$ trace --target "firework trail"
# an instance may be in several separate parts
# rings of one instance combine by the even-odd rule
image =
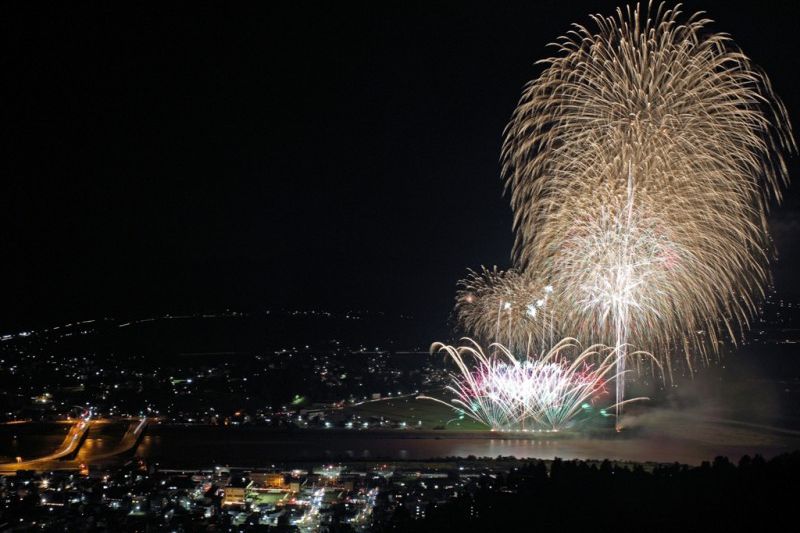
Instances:
[[[544,73],[527,85],[506,131],[502,153],[503,172],[510,195],[516,233],[514,274],[496,274],[504,284],[514,277],[539,280],[554,288],[550,303],[560,335],[576,336],[581,342],[616,345],[624,368],[626,344],[653,353],[672,375],[673,355],[680,355],[689,372],[715,354],[724,340],[735,342],[749,326],[769,280],[768,262],[771,248],[765,219],[770,200],[779,200],[788,178],[784,155],[796,151],[785,109],[766,78],[725,34],[707,34],[708,21],[700,12],[683,19],[679,8],[665,9],[662,3],[657,8],[636,6],[617,10],[616,17],[593,16],[594,29],[578,25],[555,44],[557,56],[544,60]],[[463,325],[483,338],[490,316],[477,309],[456,311]]]
[[[455,310],[457,320],[465,330],[482,341],[503,343],[507,347],[517,353],[530,354],[534,352],[542,353],[553,344],[556,323],[555,310],[550,304],[554,288],[526,273],[513,270],[501,271],[496,268],[491,269],[483,268],[479,271],[469,271],[467,278],[460,281]]]
[[[456,347],[435,343],[430,350],[444,352],[456,365],[460,372],[451,374],[451,384],[447,389],[455,395],[450,403],[426,396],[419,399],[430,399],[454,408],[478,422],[497,430],[538,430],[557,431],[563,429],[584,411],[585,406],[597,396],[606,392],[605,386],[619,377],[614,371],[616,358],[615,350],[602,346],[593,346],[583,351],[570,339],[562,340],[547,353],[519,360],[503,345],[494,345],[491,355],[486,355],[477,343],[468,339],[468,345]]]

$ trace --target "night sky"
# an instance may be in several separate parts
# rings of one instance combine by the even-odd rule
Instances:
[[[444,328],[458,278],[480,264],[507,266],[513,239],[508,201],[502,194],[498,160],[502,131],[525,83],[541,71],[533,62],[551,54],[546,45],[576,22],[588,23],[588,12],[610,13],[618,3],[617,2],[528,1],[515,8],[486,4],[433,6],[429,1],[382,13],[374,3],[320,6],[310,3],[262,3],[260,10],[127,4],[109,2],[93,5],[6,3],[0,9],[2,88],[1,284],[0,332],[101,316],[136,317],[164,313],[280,308],[368,309],[411,313]],[[711,28],[730,33],[754,61],[766,70],[788,108],[796,128],[800,128],[800,47],[797,35],[800,4],[786,1],[764,8],[753,2],[734,9],[731,2],[688,2],[687,10],[704,9],[716,22]],[[774,267],[780,295],[799,294],[800,251],[794,250],[800,217],[800,188],[796,184],[773,215],[773,232],[782,260]],[[800,181],[800,166],[794,157],[791,174]]]

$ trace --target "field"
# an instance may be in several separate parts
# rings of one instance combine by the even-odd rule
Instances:
[[[473,420],[467,416],[460,415],[458,411],[433,401],[408,397],[399,399],[390,399],[368,402],[355,406],[346,408],[345,413],[359,415],[362,420],[368,423],[382,419],[400,423],[405,422],[405,428],[410,429],[452,431],[488,431],[488,427]]]
[[[392,422],[401,423],[405,422],[406,429],[441,430],[451,431],[456,430],[466,431],[489,430],[486,426],[478,423],[466,416],[459,415],[457,411],[446,406],[430,400],[417,399],[412,396],[398,399],[389,399],[367,402],[354,406],[345,408],[345,414],[353,414],[361,417],[362,421],[372,424],[384,419],[384,426],[389,427]]]
[[[490,428],[478,422],[456,409],[428,399],[417,399],[409,395],[408,397],[370,401],[345,408],[342,414],[360,417],[355,424],[363,424],[359,429],[380,429],[401,428],[453,433],[460,432],[464,433],[489,432]],[[594,406],[574,420],[575,424],[571,425],[559,432],[562,436],[577,431],[585,433],[599,432],[604,433],[613,427],[613,419],[600,415],[601,411]],[[446,398],[448,394],[438,391],[430,396]]]

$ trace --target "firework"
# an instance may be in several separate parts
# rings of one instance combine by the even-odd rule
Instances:
[[[479,271],[469,271],[468,277],[460,281],[455,308],[457,320],[469,334],[487,343],[493,341],[503,343],[510,349],[518,353],[530,354],[537,351],[541,353],[553,344],[556,319],[554,314],[555,308],[550,305],[553,287],[528,274],[514,270],[501,271],[496,268],[491,269],[483,268]]]
[[[785,110],[765,75],[723,34],[706,34],[707,20],[698,13],[681,22],[679,8],[667,10],[661,4],[653,13],[638,6],[618,11],[616,17],[592,16],[596,29],[578,26],[555,44],[559,55],[544,61],[545,71],[527,86],[507,128],[502,155],[504,174],[511,197],[517,235],[514,254],[519,273],[546,281],[555,288],[551,301],[561,334],[576,336],[583,343],[630,344],[653,353],[670,366],[670,355],[681,352],[690,372],[696,360],[706,361],[724,338],[735,342],[747,328],[767,285],[770,243],[765,220],[769,200],[779,198],[788,177],[783,154],[796,150]]]
[[[546,66],[541,76],[527,85],[507,128],[502,152],[503,172],[511,198],[516,233],[514,270],[472,272],[461,284],[456,306],[456,317],[467,332],[486,340],[504,341],[529,355],[534,345],[542,356],[554,337],[575,336],[582,342],[614,345],[617,406],[623,405],[627,360],[641,361],[640,352],[630,353],[629,345],[656,355],[671,379],[674,355],[681,354],[690,373],[698,362],[706,363],[725,339],[735,343],[748,327],[767,286],[770,245],[766,221],[767,206],[789,181],[784,156],[796,150],[785,108],[773,92],[768,79],[724,34],[707,34],[708,19],[697,13],[681,21],[680,6],[667,10],[661,3],[655,11],[637,6],[617,10],[616,17],[593,16],[594,30],[578,25],[555,44],[559,54],[543,61]],[[475,386],[485,383],[523,383],[537,381],[520,366],[481,355],[475,359],[486,379],[462,382],[461,401],[480,392]],[[505,426],[534,415],[514,401],[492,400],[475,415],[491,425]],[[541,298],[542,287],[549,287],[546,299]]]
[[[477,343],[468,339],[468,345],[456,347],[435,343],[431,351],[442,351],[457,365],[458,373],[451,374],[451,385],[447,388],[455,397],[449,402],[425,396],[419,397],[446,404],[474,420],[497,430],[540,430],[557,431],[566,427],[598,396],[605,393],[606,385],[616,380],[619,375],[614,372],[615,350],[602,346],[593,346],[581,352],[574,341],[565,339],[552,348],[548,353],[518,360],[507,348],[501,345],[492,345],[491,355],[486,355]]]

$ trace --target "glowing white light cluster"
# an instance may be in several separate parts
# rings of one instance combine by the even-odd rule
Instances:
[[[500,345],[492,345],[493,354],[487,356],[476,342],[470,340],[467,346],[455,347],[437,343],[432,346],[432,350],[445,352],[457,366],[459,371],[451,375],[451,385],[446,388],[456,396],[449,403],[436,398],[421,396],[454,407],[470,418],[497,430],[540,430],[557,431],[566,427],[584,410],[584,406],[606,392],[605,387],[619,376],[614,371],[616,355],[613,349],[597,345],[581,352],[572,340],[564,339],[545,355],[517,360],[508,349]]]

